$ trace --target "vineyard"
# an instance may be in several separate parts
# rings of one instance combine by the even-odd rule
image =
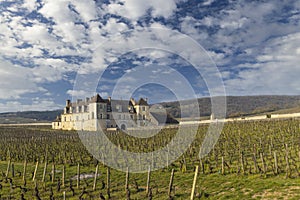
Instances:
[[[98,161],[89,153],[81,142],[77,132],[52,130],[47,127],[0,127],[0,199],[192,199],[224,199],[300,199],[300,124],[298,119],[290,119],[286,120],[272,120],[226,123],[217,143],[209,154],[202,159],[198,156],[201,148],[201,144],[209,125],[199,126],[196,138],[183,155],[169,166],[159,170],[140,173],[121,172],[107,166]],[[163,147],[169,143],[176,133],[177,129],[163,129],[155,136],[148,138],[136,138],[119,131],[106,133],[107,137],[118,147],[125,150],[135,152],[150,152]],[[157,161],[152,161],[151,169]],[[187,133],[190,127],[185,127]],[[170,162],[166,158],[163,162]],[[171,148],[169,154],[173,153]]]

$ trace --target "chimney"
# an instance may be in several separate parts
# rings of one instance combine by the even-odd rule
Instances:
[[[111,101],[111,97],[109,95],[108,100],[110,103]]]
[[[69,107],[71,101],[69,99],[67,100],[66,101],[66,107]]]
[[[87,96],[86,98],[86,102],[88,102],[90,100]]]
[[[83,99],[77,99],[77,104],[79,104],[82,100]]]

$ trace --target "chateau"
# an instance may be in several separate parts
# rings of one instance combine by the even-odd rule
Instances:
[[[162,120],[156,113],[151,115],[150,111],[149,106],[147,99],[141,98],[136,102],[132,97],[129,101],[121,100],[104,99],[98,94],[90,98],[86,98],[85,100],[79,99],[78,98],[76,102],[72,102],[69,100],[66,101],[66,105],[63,112],[52,124],[52,129],[73,130],[79,130],[96,131],[100,129],[122,129],[124,130],[133,127],[142,127],[146,125],[157,126],[168,121],[170,117],[168,116]]]

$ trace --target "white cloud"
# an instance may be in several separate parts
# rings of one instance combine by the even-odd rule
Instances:
[[[80,98],[82,98],[82,99],[86,97],[90,97],[95,95],[95,92],[89,92],[85,90],[68,90],[67,93],[68,95]]]
[[[267,46],[264,50],[261,55],[258,56],[258,60],[262,62],[292,62],[296,64],[297,65],[299,65],[295,63],[300,63],[300,57],[298,56],[297,56],[300,46],[300,32],[292,34],[291,34],[281,37],[273,39],[269,41]]]
[[[43,7],[38,11],[46,17],[54,20],[57,24],[61,24],[73,22],[75,21],[75,16],[71,11],[68,6],[70,5],[70,1],[66,0],[44,0],[43,3]]]
[[[36,0],[25,0],[22,6],[30,11],[32,11],[36,9],[37,8],[37,4]]]
[[[183,17],[181,24],[180,23],[181,32],[182,32],[186,34],[190,37],[197,41],[201,41],[206,40],[209,36],[207,32],[206,31],[202,31],[195,27],[201,24],[201,22],[193,17],[188,16],[184,18]]]
[[[110,18],[107,22],[107,23],[101,30],[113,35],[114,34],[119,34],[127,30],[128,30],[128,28],[126,24],[122,22],[118,22],[118,20],[114,18]]]
[[[269,41],[267,46],[262,51],[262,55],[257,56],[258,63],[255,64],[247,63],[237,66],[238,71],[238,77],[233,79],[227,80],[225,83],[229,94],[234,95],[257,94],[300,94],[300,82],[298,76],[300,73],[300,58],[297,54],[297,50],[300,46],[300,33],[289,34],[289,35],[273,39]]]
[[[54,27],[53,25],[52,27],[53,29],[53,33],[59,37],[61,37],[63,42],[70,43],[74,45],[78,44],[79,45],[83,43],[85,39],[85,28],[80,24],[75,24],[76,20],[76,13],[69,8],[71,4],[71,2],[66,0],[45,0],[44,3],[43,7],[39,10],[39,12],[49,19],[52,19],[55,23]],[[79,10],[85,12],[86,8]],[[87,14],[83,14],[84,17],[87,18]],[[78,6],[78,1],[77,4]]]
[[[212,3],[216,1],[214,0],[208,0],[202,3],[204,6],[208,6],[212,4]]]
[[[107,11],[111,13],[119,15],[130,19],[135,21],[136,20],[145,15],[149,9],[152,9],[152,13],[151,11],[153,17],[163,17],[167,18],[171,16],[176,9],[176,4],[174,0],[163,0],[165,1],[155,0],[150,1],[146,0],[128,0],[124,1],[118,1],[114,3],[109,4],[107,7]]]
[[[75,6],[75,8],[78,12],[82,18],[84,22],[88,22],[97,18],[97,8],[95,4],[95,1],[91,0],[84,0],[86,1],[79,0],[75,0],[72,2]]]
[[[23,103],[19,101],[8,101],[4,103],[0,103],[0,112],[8,112],[27,111],[42,111],[51,110],[60,109],[64,106],[56,103],[52,100],[46,99],[40,99],[38,100],[32,100],[32,103],[30,104]]]
[[[34,76],[34,81],[37,83],[54,82],[58,81],[62,79],[62,73],[61,71],[54,68],[50,66],[42,65],[43,66],[36,67],[32,69],[32,73]]]
[[[33,81],[33,77],[31,69],[29,68],[14,66],[9,63],[4,61],[0,58],[0,78],[1,82],[0,93],[1,99],[17,99],[21,98],[22,95],[30,93],[41,92],[46,92],[44,91],[46,90],[39,86]]]
[[[134,0],[110,0],[108,4],[96,5],[95,1],[91,0],[82,1],[78,0],[28,0],[15,2],[1,11],[0,18],[0,54],[9,61],[23,63],[31,68],[9,65],[1,65],[1,72],[0,77],[5,87],[0,89],[1,99],[20,98],[24,95],[34,92],[50,93],[39,85],[46,83],[51,83],[62,80],[70,72],[76,72],[80,66],[80,74],[91,74],[105,69],[109,63],[118,60],[122,53],[128,53],[133,47],[138,59],[142,56],[150,58],[146,61],[137,61],[133,63],[148,66],[157,61],[161,66],[176,62],[169,57],[163,50],[169,47],[174,52],[180,54],[194,63],[198,63],[201,59],[208,62],[206,52],[197,53],[195,48],[191,48],[192,44],[184,42],[184,37],[189,37],[195,40],[204,47],[212,58],[221,68],[227,79],[226,83],[230,92],[237,94],[243,94],[255,92],[290,92],[299,93],[297,78],[300,49],[299,40],[299,0],[289,4],[292,8],[290,13],[285,13],[283,7],[288,3],[280,1],[257,2],[241,1],[231,4],[219,11],[208,14],[200,20],[201,13],[182,10],[178,13],[180,25],[175,26],[187,36],[172,34],[162,30],[174,28],[172,24],[163,24],[154,17],[161,17],[172,19],[180,3],[187,0],[166,0],[162,1]],[[154,29],[145,34],[141,31],[137,20],[148,14],[151,19],[149,25],[147,20],[142,20],[143,26]],[[213,0],[207,0],[198,4],[203,10],[210,6],[219,5]],[[35,10],[49,20],[49,23],[39,18],[33,19],[30,13]],[[130,30],[132,25],[135,26],[131,36],[120,33]],[[140,49],[149,47],[157,50],[142,51]],[[117,19],[110,14],[119,15],[125,19]],[[266,79],[271,72],[275,72],[272,78]],[[285,23],[277,22],[282,19],[288,21]],[[43,6],[37,11],[37,6]],[[73,63],[67,63],[70,59]],[[227,69],[222,68],[229,65]],[[200,65],[205,66],[206,62]]]

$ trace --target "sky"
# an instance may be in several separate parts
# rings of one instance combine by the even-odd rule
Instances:
[[[267,0],[263,1],[229,0],[220,1],[212,0],[74,0],[0,0],[0,112],[34,110],[47,110],[62,109],[66,99],[84,98],[98,93],[105,98],[111,96],[120,99],[147,97],[150,103],[180,99],[224,95],[300,95],[300,2],[296,0]]]

